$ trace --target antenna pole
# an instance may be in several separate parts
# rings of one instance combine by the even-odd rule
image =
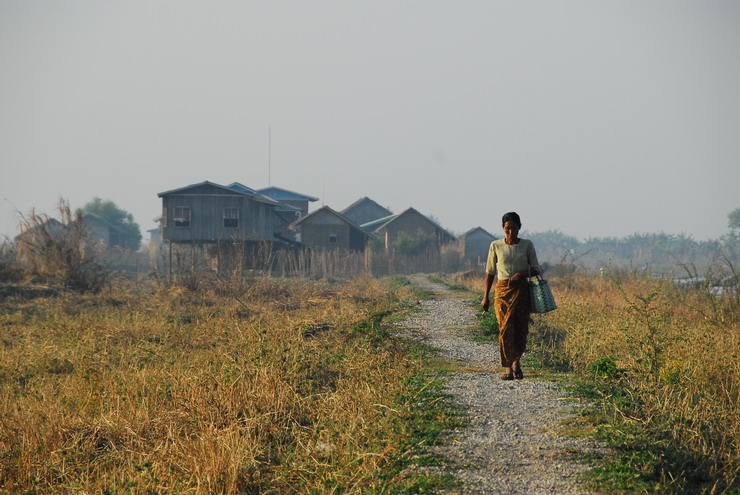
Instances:
[[[268,187],[271,186],[271,126],[269,126],[268,129]]]

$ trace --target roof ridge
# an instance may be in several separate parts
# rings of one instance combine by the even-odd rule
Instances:
[[[318,209],[295,221],[294,225],[301,223],[305,220],[323,210],[326,210],[335,215],[339,217],[350,225],[364,232],[365,230],[359,225],[358,225],[345,216],[333,209],[327,205],[325,205]]]
[[[267,187],[256,190],[257,193],[267,195],[265,191],[274,190],[281,191],[305,198],[309,202],[318,201],[318,198],[294,191],[279,187],[275,186],[269,186]]]

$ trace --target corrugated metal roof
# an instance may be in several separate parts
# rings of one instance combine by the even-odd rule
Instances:
[[[366,196],[357,200],[347,207],[340,212],[343,214],[345,214],[350,211],[354,208],[366,202],[376,206],[381,209],[385,211],[390,215],[393,213],[389,209],[382,206],[375,201]]]
[[[256,192],[270,197],[279,201],[284,201],[288,200],[299,201],[305,200],[310,202],[317,201],[318,198],[295,192],[273,186],[261,189],[256,191]]]
[[[228,185],[228,188],[236,191],[248,193],[255,196],[255,200],[259,202],[273,205],[278,211],[300,211],[300,208],[288,205],[280,202],[276,199],[260,193],[256,190],[237,182],[233,183]]]
[[[300,208],[285,204],[278,201],[265,195],[257,194],[254,199],[258,202],[269,204],[275,207],[275,210],[280,211],[296,212],[300,212],[301,210]]]
[[[410,207],[402,213],[374,221],[363,225],[363,228],[375,232],[393,222],[398,218],[410,214],[416,214],[423,218],[434,226],[442,234],[452,240],[456,238],[437,223],[426,216],[422,214],[412,207]],[[366,226],[377,223],[374,227],[366,227]]]
[[[310,218],[321,212],[328,212],[333,215],[339,218],[345,222],[352,227],[371,237],[373,236],[364,229],[353,222],[340,213],[332,209],[328,206],[324,206],[316,210],[296,221],[291,225],[297,226],[305,221]]]
[[[389,216],[374,220],[361,225],[362,228],[368,231],[373,231],[375,230],[396,218],[399,215],[389,215]]]
[[[183,187],[159,193],[157,197],[162,197],[166,195],[177,193],[181,193],[194,188],[205,186],[211,186],[249,197],[253,197],[255,201],[273,206],[276,210],[293,212],[300,211],[300,208],[282,203],[275,198],[262,194],[253,189],[238,182],[234,182],[226,186],[207,181]]]
[[[246,192],[251,194],[254,195],[258,194],[257,191],[242,184],[238,182],[234,182],[225,187],[233,190],[241,192]]]

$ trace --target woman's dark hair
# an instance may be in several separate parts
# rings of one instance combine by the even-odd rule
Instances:
[[[505,214],[504,213],[502,220],[502,226],[508,221],[516,224],[520,227],[522,226],[521,221],[519,215],[515,212],[509,212]]]

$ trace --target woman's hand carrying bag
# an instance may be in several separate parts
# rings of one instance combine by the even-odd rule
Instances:
[[[531,300],[532,312],[537,313],[545,313],[557,309],[554,297],[548,282],[539,275],[529,279],[530,295]]]

